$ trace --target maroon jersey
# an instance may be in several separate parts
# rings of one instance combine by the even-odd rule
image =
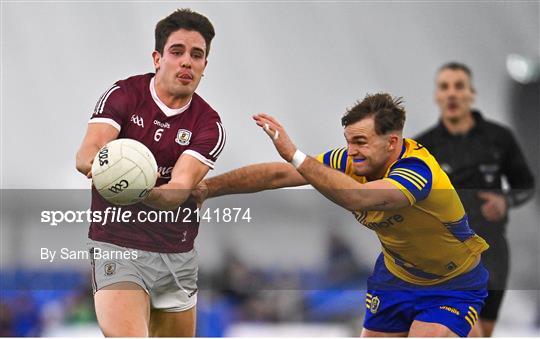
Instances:
[[[104,93],[97,103],[89,123],[108,123],[120,131],[118,138],[130,138],[141,142],[149,148],[155,157],[161,177],[157,180],[156,187],[170,181],[172,168],[181,154],[188,154],[212,168],[225,143],[225,134],[219,115],[198,95],[194,93],[190,103],[179,109],[169,109],[157,96],[154,86],[154,73],[134,76],[116,83]],[[89,237],[94,240],[111,243],[125,247],[163,253],[185,252],[191,250],[198,231],[199,224],[194,212],[188,218],[186,209],[194,210],[196,206],[194,202],[188,201],[181,206],[181,216],[177,222],[141,222],[136,219],[140,210],[153,211],[153,209],[141,203],[122,207],[123,211],[132,210],[132,221],[127,223],[108,222],[104,225],[94,221],[90,226]],[[105,211],[107,207],[116,207],[103,199],[93,187],[91,209]]]

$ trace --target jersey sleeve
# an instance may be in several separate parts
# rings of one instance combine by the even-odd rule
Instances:
[[[226,142],[226,135],[224,127],[219,119],[213,121],[204,125],[196,134],[188,149],[184,151],[185,154],[189,154],[208,166],[214,170],[215,162],[223,150]]]
[[[399,160],[392,166],[387,177],[383,179],[391,182],[405,193],[411,205],[422,200],[426,199],[431,191],[432,185],[432,172],[426,163],[418,158],[412,157]]]
[[[317,155],[316,158],[318,161],[332,168],[340,171],[344,173],[346,172],[347,161],[348,155],[347,148],[343,147],[345,148],[340,148],[331,150],[327,152]]]
[[[89,123],[106,123],[111,125],[119,131],[126,121],[129,114],[129,106],[130,100],[125,90],[117,82],[105,92],[104,92],[97,102],[90,120]]]

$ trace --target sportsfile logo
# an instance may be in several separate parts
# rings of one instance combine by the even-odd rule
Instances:
[[[131,122],[132,122],[136,125],[142,128],[144,128],[144,122],[143,118],[138,116],[139,115],[132,115],[131,118]]]

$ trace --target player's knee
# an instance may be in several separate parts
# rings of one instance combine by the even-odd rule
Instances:
[[[118,321],[119,322],[110,320],[104,321],[99,321],[99,325],[101,330],[105,337],[148,337],[149,335],[148,328],[144,321],[138,321],[131,319],[132,320]]]
[[[479,323],[479,326],[481,329],[482,336],[487,337],[491,337],[494,331],[495,326],[496,322],[493,320],[481,319]]]

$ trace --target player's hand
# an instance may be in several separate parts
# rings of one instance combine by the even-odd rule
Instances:
[[[204,180],[203,180],[192,190],[191,195],[191,196],[198,206],[200,208],[207,197],[209,192],[208,190],[208,186],[206,184]]]
[[[478,197],[485,201],[481,207],[481,211],[486,220],[494,222],[502,220],[506,216],[508,207],[507,201],[503,195],[495,193],[489,192],[478,192]]]
[[[258,126],[261,127],[272,140],[276,149],[282,158],[288,162],[292,160],[294,154],[297,148],[287,134],[283,127],[276,119],[271,116],[263,113],[254,115],[253,118]]]

